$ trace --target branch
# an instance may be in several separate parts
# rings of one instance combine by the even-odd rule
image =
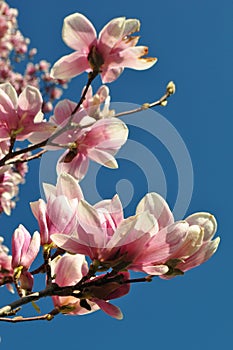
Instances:
[[[46,314],[39,316],[31,317],[27,317],[17,316],[13,318],[10,318],[0,317],[0,321],[11,322],[11,323],[24,322],[33,321],[44,320],[51,321],[54,317],[60,313],[58,309],[53,309],[52,311]]]
[[[74,115],[78,110],[82,104],[86,97],[87,92],[91,84],[95,78],[98,74],[98,73],[94,71],[88,74],[88,81],[80,99],[76,106],[72,112],[68,121],[66,125],[53,134],[47,139],[38,143],[19,150],[12,152],[12,150],[4,157],[0,160],[0,167],[6,164],[7,161],[19,155],[36,150],[36,149],[44,147],[64,132],[69,129],[70,125],[71,122]]]
[[[114,117],[119,117],[117,118],[131,114],[137,113],[142,111],[148,109],[152,108],[156,106],[166,106],[168,98],[175,93],[175,85],[173,82],[169,82],[166,89],[166,93],[158,100],[152,103],[145,103],[141,106],[137,108],[127,111],[116,114],[115,115]]]

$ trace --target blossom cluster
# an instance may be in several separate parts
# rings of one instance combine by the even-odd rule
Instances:
[[[18,28],[18,23],[17,19],[18,13],[17,9],[11,8],[9,6],[5,1],[0,1],[0,83],[10,82],[16,90],[19,95],[28,84],[42,90],[43,87],[43,91],[44,98],[43,105],[43,112],[48,112],[52,111],[53,107],[52,103],[61,97],[63,90],[61,90],[67,86],[67,80],[54,79],[49,75],[50,65],[46,60],[42,60],[38,63],[33,63],[33,59],[37,52],[36,48],[29,49],[30,39],[24,37],[20,30]],[[23,74],[17,71],[16,70],[16,63],[30,60],[26,65],[25,70]]]
[[[15,85],[16,79],[4,79],[0,86],[0,211],[10,214],[18,189],[18,184],[23,182],[29,160],[38,158],[42,153],[33,153],[39,149],[45,152],[63,148],[64,152],[57,162],[57,185],[44,184],[45,200],[41,198],[30,203],[32,212],[38,224],[38,230],[32,236],[26,227],[21,224],[15,229],[12,238],[12,257],[0,238],[0,285],[7,285],[10,290],[14,286],[23,304],[46,296],[52,299],[55,309],[45,317],[50,320],[55,314],[81,315],[101,309],[109,315],[118,319],[122,318],[122,311],[110,302],[129,293],[131,283],[136,282],[130,276],[131,271],[144,273],[145,277],[140,278],[136,281],[151,281],[154,276],[167,280],[183,274],[208,260],[217,250],[220,238],[213,238],[217,229],[216,217],[207,212],[197,212],[180,221],[175,220],[167,202],[156,192],[146,194],[138,204],[134,215],[125,218],[122,204],[117,194],[111,199],[103,200],[93,205],[86,201],[79,183],[86,175],[90,160],[110,168],[117,168],[116,153],[127,141],[128,129],[125,123],[120,120],[114,110],[110,109],[110,94],[108,86],[103,85],[94,93],[91,84],[98,74],[104,83],[110,83],[117,79],[126,67],[141,70],[148,69],[155,64],[156,58],[144,57],[149,50],[146,46],[137,46],[139,36],[131,36],[140,29],[140,22],[135,19],[117,18],[110,21],[101,31],[98,36],[92,23],[82,14],[76,13],[65,18],[62,32],[64,41],[76,51],[59,59],[48,74],[49,65],[43,61],[37,66],[29,63],[26,70],[27,74],[19,87]],[[63,82],[83,72],[88,72],[88,83],[83,89],[78,103],[67,99],[58,101],[49,119],[45,119],[44,112],[50,110],[43,99],[35,73],[38,69],[44,72],[44,79]],[[1,2],[0,7],[0,44],[12,39],[12,27],[16,28],[16,12],[10,10],[6,2]],[[41,293],[33,293],[35,274],[44,273],[46,288]],[[61,91],[54,86],[52,90],[47,91],[50,100],[60,98]],[[160,105],[175,91],[174,83],[169,83],[165,97],[159,100]],[[8,305],[0,310],[0,315],[7,316],[18,311]],[[43,262],[37,269],[32,269],[41,250],[43,255]],[[24,149],[14,148],[23,141],[31,144]],[[19,40],[20,44],[25,43],[23,54],[27,51],[27,41]],[[6,63],[9,57],[10,48],[5,55]]]

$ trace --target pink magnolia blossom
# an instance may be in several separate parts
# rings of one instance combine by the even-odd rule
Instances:
[[[128,135],[128,128],[122,121],[115,118],[102,119],[97,121],[93,118],[88,116],[84,108],[73,116],[72,123],[78,127],[71,129],[54,139],[53,142],[68,147],[68,148],[60,158],[57,165],[57,173],[65,172],[70,174],[79,180],[81,180],[85,175],[88,169],[90,159],[100,164],[110,168],[117,168],[118,166],[114,156],[122,145],[126,142]],[[74,102],[67,100],[62,100],[56,106],[54,112],[54,116],[50,119],[50,123],[54,123],[54,125],[61,127],[65,125],[76,105]]]
[[[149,68],[155,64],[157,58],[144,57],[148,52],[148,48],[144,46],[136,46],[139,36],[130,36],[140,30],[140,22],[135,19],[127,19],[123,17],[113,19],[102,29],[97,38],[95,29],[90,21],[83,15],[79,13],[75,13],[65,18],[62,33],[64,42],[70,47],[75,50],[75,52],[63,57],[56,62],[53,67],[50,75],[55,78],[64,79],[71,78],[85,71],[89,72],[93,71],[101,74],[102,82],[105,83],[114,81],[123,72],[124,68],[130,68],[138,70],[144,70]]]
[[[210,241],[216,230],[216,222],[213,216],[207,213],[197,213],[187,218],[186,220],[174,222],[173,216],[166,201],[159,195],[155,193],[150,193],[144,197],[138,205],[135,216],[124,219],[121,204],[117,196],[110,201],[102,201],[93,207],[84,201],[80,201],[77,209],[78,226],[76,231],[72,235],[58,234],[51,235],[52,240],[60,247],[72,253],[81,253],[87,255],[93,260],[98,260],[103,267],[126,268],[138,271],[142,271],[154,275],[162,275],[171,276],[185,271],[202,263],[212,256],[217,248],[219,242],[219,238],[213,241]]]
[[[182,273],[203,263],[211,257],[217,249],[220,239],[211,240],[216,231],[217,225],[216,221],[213,215],[204,212],[196,213],[190,216],[183,221],[173,223],[174,221],[172,214],[166,202],[157,193],[149,193],[142,199],[137,208],[137,213],[148,211],[157,218],[160,228],[159,232],[148,241],[141,253],[137,257],[129,268],[138,271],[143,271],[152,275],[157,274],[157,266],[164,265],[168,271],[164,270],[163,278],[169,278]]]
[[[101,309],[106,313],[111,316],[118,319],[122,319],[122,314],[119,308],[109,303],[108,300],[118,298],[128,293],[130,288],[129,283],[121,284],[114,282],[110,282],[103,287],[98,284],[104,275],[93,278],[86,282],[92,282],[92,285],[85,287],[79,298],[87,300],[87,304],[89,311],[85,308],[77,297],[69,296],[62,297],[58,296],[54,296],[52,297],[55,307],[59,308],[62,313],[73,315],[80,315],[89,313]],[[84,255],[78,254],[74,255],[66,254],[65,255],[52,261],[52,275],[55,275],[54,283],[57,283],[60,287],[65,286],[71,286],[77,284],[88,272],[88,266]],[[125,272],[121,274],[124,281],[129,280],[129,274]]]
[[[35,202],[30,203],[32,211],[38,222],[41,238],[41,244],[43,245],[51,243],[50,235],[54,233],[72,233],[77,224],[76,213],[78,201],[83,198],[82,191],[77,181],[71,175],[63,173],[58,178],[56,187],[48,184],[44,184],[44,189],[46,197],[47,203],[41,199]]]
[[[123,268],[130,264],[141,251],[144,244],[155,234],[158,229],[157,223],[153,216],[147,213],[143,213],[124,219],[122,205],[117,195],[111,200],[106,200],[92,206],[85,201],[80,201],[78,207],[77,212],[78,226],[76,231],[72,235],[60,234],[55,234],[50,236],[56,245],[72,253],[79,253],[87,255],[93,260],[98,260],[103,267],[119,266]]]
[[[47,128],[50,128],[49,124],[47,124],[43,118],[43,114],[41,113],[42,99],[40,92],[35,88],[31,86],[27,86],[18,97],[16,91],[13,86],[9,83],[0,84],[0,111],[1,115],[0,126],[0,141],[6,140],[10,138],[14,138],[18,140],[23,140],[27,138],[33,131],[43,131]]]
[[[19,225],[19,227],[15,230],[13,235],[12,238],[12,268],[16,268],[21,266],[28,270],[32,263],[35,259],[39,251],[40,247],[40,237],[39,232],[35,232],[32,237],[25,227],[23,225]]]

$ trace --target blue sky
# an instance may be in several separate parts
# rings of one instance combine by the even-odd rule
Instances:
[[[194,187],[191,202],[186,214],[198,211],[210,211],[216,216],[219,224],[218,233],[221,237],[221,244],[215,256],[202,266],[170,281],[155,279],[152,283],[134,285],[129,295],[116,301],[124,313],[124,321],[117,321],[100,312],[81,317],[58,317],[54,321],[12,325],[0,323],[0,349],[26,348],[31,345],[33,349],[52,348],[75,348],[116,349],[130,347],[134,349],[149,348],[166,350],[171,348],[182,350],[231,348],[233,342],[232,259],[233,233],[231,224],[232,212],[231,198],[233,194],[232,177],[232,134],[233,130],[232,113],[232,36],[233,32],[232,19],[233,4],[231,0],[215,1],[172,0],[162,1],[128,1],[120,0],[111,3],[107,1],[45,1],[11,0],[8,4],[19,9],[19,22],[21,31],[31,38],[32,45],[38,48],[38,58],[54,62],[61,56],[70,52],[61,39],[61,29],[64,16],[76,12],[84,13],[92,22],[98,30],[113,17],[123,16],[141,19],[141,44],[148,45],[150,55],[158,57],[158,63],[150,70],[142,72],[126,70],[116,82],[109,84],[113,101],[120,103],[120,109],[129,103],[140,104],[157,99],[163,92],[168,81],[174,80],[178,91],[165,108],[157,108],[158,112],[171,123],[166,130],[176,130],[185,144],[191,157],[194,175]],[[187,164],[187,170],[179,167],[174,159],[174,152],[167,150],[167,141],[158,140],[158,115],[147,121],[139,127],[133,115],[126,120],[131,124],[130,139],[136,141],[152,153],[157,171],[147,174],[145,169],[140,169],[139,159],[130,164],[130,152],[125,151],[120,160],[121,168],[114,173],[104,169],[98,169],[94,186],[103,197],[111,196],[115,191],[115,185],[121,176],[128,178],[118,186],[124,198],[126,185],[131,189],[130,181],[134,186],[134,198],[126,208],[127,215],[132,214],[139,198],[149,189],[165,191],[163,174],[166,179],[167,200],[173,207],[178,191],[178,173],[187,171],[187,179],[191,176],[188,160],[185,153],[183,163]],[[9,243],[11,234],[20,222],[33,232],[37,227],[27,203],[40,197],[38,172],[39,162],[30,163],[31,174],[27,175],[27,182],[20,190],[20,202],[10,218],[1,216],[1,233]],[[77,100],[87,76],[83,75],[74,79],[70,87],[65,93],[65,97]],[[12,299],[2,288],[1,304]],[[151,129],[150,134],[147,129],[149,123]]]

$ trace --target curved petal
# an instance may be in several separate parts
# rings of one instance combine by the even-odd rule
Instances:
[[[148,265],[165,263],[172,256],[176,257],[176,251],[182,246],[187,234],[189,226],[187,222],[182,221],[180,222],[176,222],[173,224],[164,228],[156,233],[151,239],[148,243],[147,247],[144,252],[143,250],[134,263],[137,264]]]
[[[78,180],[82,180],[85,175],[88,169],[89,164],[89,160],[84,154],[79,152],[70,162],[64,162],[64,156],[70,151],[66,151],[59,159],[57,165],[57,172],[58,174],[63,173],[67,173],[71,175]]]
[[[80,243],[78,239],[72,236],[71,236],[64,234],[52,234],[51,236],[51,240],[59,247],[65,250],[70,253],[75,254],[81,254],[92,257],[92,256],[90,253],[90,249],[88,246],[81,243]]]
[[[83,199],[83,194],[80,185],[79,185],[77,180],[74,177],[67,173],[61,173],[58,178],[57,185],[57,195],[63,195],[69,199],[76,199],[78,200]]]
[[[209,240],[213,237],[216,232],[217,228],[217,223],[215,218],[212,214],[205,212],[198,212],[187,217],[185,220],[186,221],[191,225],[197,225],[204,229],[204,241],[208,241]]]
[[[140,213],[146,211],[148,211],[157,219],[159,226],[160,229],[165,227],[173,223],[174,223],[174,218],[172,213],[167,203],[163,198],[163,197],[156,193],[152,192],[145,195],[139,203],[136,210],[136,213]]]
[[[184,262],[179,263],[176,267],[182,271],[184,272],[197,266],[203,263],[209,259],[216,251],[220,242],[220,238],[218,237],[214,240],[205,242],[198,251],[197,251]]]
[[[92,149],[88,151],[88,154],[89,158],[98,163],[109,168],[115,169],[119,167],[118,166],[117,162],[113,156],[109,153],[108,152],[96,149]]]
[[[16,109],[17,109],[18,103],[18,98],[17,93],[14,87],[8,82],[6,83],[0,84],[0,89],[3,90],[10,99],[13,105],[13,108]]]
[[[138,271],[143,271],[150,275],[162,275],[168,272],[169,269],[168,266],[164,265],[154,265],[156,266],[151,265],[145,266],[143,265]],[[134,268],[132,269],[137,271],[138,270]]]
[[[119,320],[123,319],[123,315],[120,309],[116,306],[106,301],[94,298],[91,300],[96,303],[101,309],[103,311],[110,316]]]
[[[28,116],[36,116],[37,114],[41,109],[43,100],[40,92],[37,88],[28,85],[22,92],[19,96],[18,103],[18,112],[20,117],[23,118],[25,117],[25,113]]]
[[[22,255],[21,263],[25,268],[29,268],[32,263],[35,259],[40,249],[40,236],[39,232],[36,231],[33,235],[30,241],[30,243],[27,250],[23,256]]]
[[[115,68],[107,69],[109,68],[103,69],[103,70],[101,74],[101,78],[103,83],[108,83],[112,82],[118,78],[122,73],[124,69],[123,67],[118,67],[120,68]]]
[[[60,125],[66,120],[70,117],[77,104],[74,102],[67,99],[60,101],[56,104],[56,105],[54,109],[54,115],[50,118],[50,122],[52,122],[56,124],[56,125]]]
[[[69,79],[74,77],[91,68],[90,67],[87,57],[87,54],[83,54],[76,52],[75,52],[68,55],[64,56],[57,61],[52,68],[50,74],[52,78],[59,79]]]
[[[141,237],[146,236],[146,240],[148,241],[150,237],[151,237],[157,232],[158,228],[157,223],[153,216],[148,213],[141,213],[130,217],[124,220],[120,223],[111,239],[106,247],[110,249],[115,247],[128,246],[136,241]]]
[[[62,31],[62,36],[65,43],[70,47],[75,50],[79,51],[80,53],[84,53],[88,54],[91,46],[95,44],[96,40],[96,32],[94,27],[90,21],[83,15],[79,13],[75,13],[68,16],[64,19],[64,23]]]
[[[98,49],[104,59],[106,58],[111,50],[117,42],[121,39],[124,32],[126,19],[124,18],[126,17],[118,17],[120,18],[115,18],[106,24],[99,34],[98,45]]]
[[[17,117],[14,104],[13,104],[11,99],[6,92],[2,89],[0,89],[0,105],[1,121],[4,122],[2,121],[9,123],[9,118],[10,120],[12,119],[16,119],[15,124],[12,120],[12,123],[17,125],[17,123],[18,117]]]
[[[107,62],[106,60],[106,65],[110,68],[119,68],[117,67],[131,68],[137,70],[143,70],[151,68],[156,62],[158,58],[146,57],[141,57],[147,55],[149,49],[145,46],[138,46],[136,47],[130,47],[122,51],[120,51],[116,53],[109,56]]]
[[[105,200],[101,201],[94,205],[94,208],[101,212],[106,213],[104,212],[110,213],[111,217],[113,218],[115,222],[115,226],[117,226],[123,221],[124,217],[123,208],[120,200],[118,195],[117,194],[110,200]]]

